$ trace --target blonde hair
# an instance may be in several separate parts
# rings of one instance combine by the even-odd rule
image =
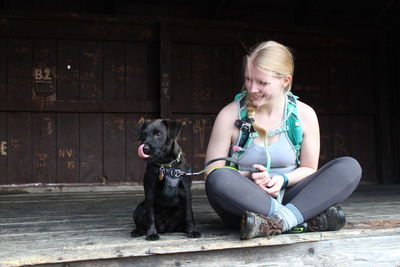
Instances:
[[[244,68],[250,63],[264,71],[270,71],[275,72],[278,76],[283,77],[288,75],[293,76],[294,68],[294,63],[293,56],[289,48],[277,42],[273,41],[266,41],[254,46],[246,56],[244,60]],[[292,83],[290,82],[288,86],[285,89],[286,92],[290,92]]]
[[[277,42],[273,41],[267,41],[256,45],[250,50],[249,54],[245,56],[244,61],[244,69],[246,69],[249,63],[264,71],[271,71],[275,73],[279,77],[284,77],[288,75],[293,77],[294,67],[294,63],[293,56],[289,48]],[[247,97],[246,108],[248,112],[248,117],[254,119],[256,108]],[[253,124],[254,127],[261,136],[265,136],[265,130],[255,124]],[[291,78],[289,85],[285,88],[285,92],[289,92],[291,90],[292,82]]]

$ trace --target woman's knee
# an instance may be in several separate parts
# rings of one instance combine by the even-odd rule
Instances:
[[[352,157],[347,156],[345,157],[337,158],[335,164],[337,164],[337,167],[342,171],[344,176],[348,179],[351,184],[358,185],[362,175],[362,169],[359,163],[356,159]]]
[[[208,175],[205,186],[206,186],[206,190],[209,192],[217,193],[226,190],[232,182],[233,171],[234,170],[221,168],[222,169],[217,169],[213,171]]]

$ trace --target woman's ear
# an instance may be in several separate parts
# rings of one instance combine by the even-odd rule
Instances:
[[[292,80],[292,76],[290,75],[286,75],[283,79],[283,88],[286,88],[291,84]]]

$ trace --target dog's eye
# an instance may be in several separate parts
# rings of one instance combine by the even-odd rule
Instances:
[[[161,137],[162,133],[159,131],[155,130],[153,133],[154,136],[157,137]]]

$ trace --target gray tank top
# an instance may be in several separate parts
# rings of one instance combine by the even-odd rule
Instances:
[[[269,173],[271,177],[277,174],[285,174],[290,172],[297,168],[298,166],[296,159],[296,155],[294,150],[286,134],[283,132],[279,134],[278,139],[271,145],[267,147],[271,160],[271,165]],[[243,154],[239,157],[238,161],[239,165],[250,166],[254,164],[260,164],[266,166],[267,162],[267,155],[265,147],[261,145],[257,144],[251,139],[251,143]]]

